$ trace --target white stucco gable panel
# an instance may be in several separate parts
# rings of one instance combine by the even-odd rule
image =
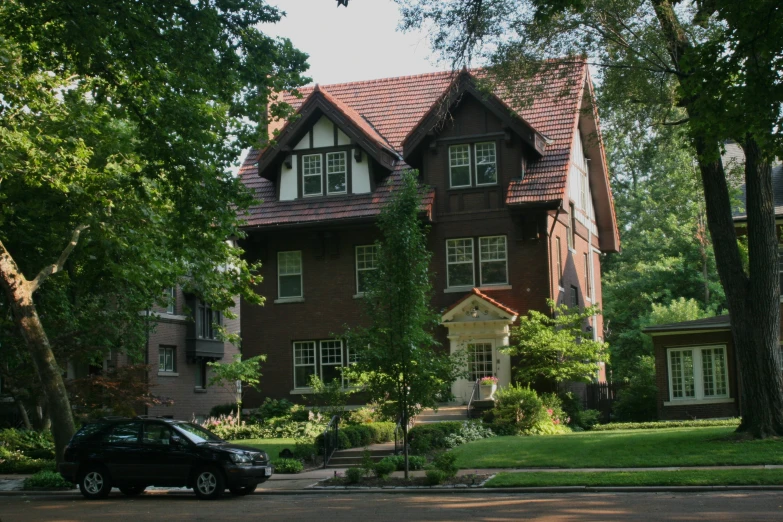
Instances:
[[[338,128],[338,140],[337,145],[340,146],[350,145],[351,144],[351,140],[342,130]]]
[[[369,158],[363,151],[361,161],[358,163],[353,153],[351,154],[352,192],[356,194],[368,193],[371,192],[369,164]]]
[[[448,327],[448,323],[475,323],[491,321],[500,321],[508,324],[512,323],[516,320],[517,315],[510,312],[479,296],[474,294],[449,310],[442,315],[441,322]]]
[[[280,185],[280,190],[279,201],[287,201],[296,199],[298,194],[297,158],[294,154],[291,164],[292,166],[289,170],[284,163],[281,168]]]
[[[334,131],[335,125],[327,117],[322,116],[312,128],[313,136],[313,146],[314,148],[334,146]]]

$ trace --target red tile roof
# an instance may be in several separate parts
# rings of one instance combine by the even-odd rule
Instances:
[[[510,205],[554,201],[564,198],[573,136],[578,122],[580,104],[587,72],[585,63],[570,63],[524,83],[512,93],[499,89],[494,93],[535,129],[550,140],[541,159],[530,162],[523,179],[511,181],[505,202]],[[389,147],[401,154],[402,142],[415,126],[444,94],[459,72],[438,72],[420,75],[311,87],[300,89],[301,99],[284,92],[280,98],[298,109],[317,88],[343,113],[385,148]],[[399,179],[399,172],[408,166],[401,161],[393,175],[379,185],[375,194],[288,201],[277,201],[273,184],[259,177],[256,166],[260,151],[251,149],[238,172],[242,180],[263,201],[251,209],[247,217],[247,226],[269,226],[322,220],[370,217],[378,214],[392,187]],[[422,197],[428,211],[435,194],[429,193]],[[481,75],[481,71],[470,72]]]
[[[468,299],[475,295],[511,315],[518,316],[518,312],[506,306],[483,293],[477,288],[473,288],[469,293],[447,308],[441,315],[444,315],[457,307]]]

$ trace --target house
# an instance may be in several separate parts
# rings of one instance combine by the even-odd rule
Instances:
[[[509,343],[509,329],[518,317],[532,309],[548,311],[547,298],[571,305],[601,304],[601,255],[619,250],[619,238],[591,81],[586,64],[570,62],[519,86],[515,96],[481,89],[481,71],[445,72],[305,88],[300,98],[283,95],[296,109],[298,118],[282,126],[273,145],[249,152],[240,170],[241,180],[254,192],[257,202],[244,217],[246,237],[241,244],[250,260],[263,262],[263,279],[254,289],[268,299],[263,307],[242,303],[241,329],[245,356],[266,355],[260,394],[249,393],[244,403],[253,408],[264,397],[305,400],[311,374],[328,381],[340,376],[340,367],[350,364],[353,354],[337,336],[347,324],[360,322],[364,275],[375,267],[376,219],[405,169],[417,168],[422,188],[421,215],[431,226],[428,238],[434,287],[433,306],[443,314],[436,335],[444,350],[469,350],[468,379],[456,382],[451,390],[458,401],[468,401],[476,379],[494,374],[502,387],[512,380],[511,360],[499,350]],[[592,336],[601,337],[603,329],[601,317],[592,318]]]
[[[716,317],[678,323],[650,326],[644,330],[653,340],[658,397],[657,403],[658,419],[665,420],[735,417],[741,415],[739,395],[738,376],[729,314]],[[779,162],[772,170],[775,213],[779,237],[783,223],[783,166]],[[744,163],[744,156],[740,147],[734,143],[728,143],[723,159],[726,169],[741,167]],[[740,188],[741,204],[734,211],[734,222],[738,235],[743,235],[747,225],[747,216],[745,210],[745,185]],[[783,288],[783,263],[780,282]]]

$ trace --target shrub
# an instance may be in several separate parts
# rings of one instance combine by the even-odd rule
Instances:
[[[286,399],[272,399],[267,397],[262,404],[256,411],[255,415],[261,419],[268,419],[280,417],[290,417],[294,404],[290,401]]]
[[[302,462],[296,459],[281,459],[275,462],[275,472],[283,474],[294,474],[302,472],[304,468]]]
[[[421,470],[426,464],[426,458],[422,456],[409,455],[409,470]],[[384,460],[392,463],[397,471],[404,471],[405,468],[404,455],[393,455],[384,458]]]
[[[657,409],[656,400],[658,389],[653,379],[641,379],[638,381],[632,381],[625,387],[618,391],[617,398],[612,406],[612,410],[615,420],[630,422],[643,422],[654,421],[657,417]]]
[[[512,434],[527,433],[539,422],[545,420],[547,413],[544,408],[543,403],[534,390],[520,385],[511,385],[497,391],[495,395],[495,406],[493,411],[494,417],[492,428],[497,433],[508,433]]]
[[[365,449],[362,453],[361,462],[360,467],[365,475],[368,476],[375,472],[375,463],[369,450]]]
[[[353,424],[368,424],[374,422],[378,420],[373,409],[366,407],[362,407],[355,410],[349,411],[346,417],[346,422]]]
[[[443,483],[447,479],[446,474],[442,471],[438,469],[426,470],[426,483],[431,486],[436,485]]]
[[[302,405],[295,405],[290,409],[289,415],[291,420],[297,422],[301,422],[314,421],[321,422],[320,414],[315,414]]]
[[[445,439],[445,447],[450,449],[469,442],[495,436],[492,430],[483,426],[482,424],[474,421],[464,421],[459,432],[447,435]]]
[[[394,433],[396,426],[396,424],[392,422],[375,422],[363,425],[372,432],[372,443],[379,443],[388,442],[394,440]]]
[[[200,424],[212,432],[219,437],[226,440],[235,439],[241,439],[262,438],[260,426],[253,424],[248,424],[244,421],[233,415],[220,415],[217,417],[209,417]]]
[[[356,484],[361,480],[364,475],[363,469],[356,467],[351,467],[346,470],[346,479],[349,484]]]
[[[388,422],[379,422],[370,424],[354,425],[350,425],[340,428],[339,433],[339,449],[346,449],[365,446],[370,444],[387,442],[394,439],[394,434],[395,424]],[[323,445],[323,435],[321,431],[315,438],[315,443],[321,453]]]
[[[661,429],[685,427],[736,427],[741,423],[739,418],[731,419],[712,419],[679,421],[663,421],[632,423],[620,423],[598,424],[593,427],[593,431],[607,431],[622,430],[645,429]]]
[[[451,478],[455,477],[458,471],[458,467],[456,465],[456,454],[449,452],[444,452],[437,455],[433,462],[434,468],[444,473],[447,478]]]
[[[583,429],[588,430],[592,430],[595,426],[599,424],[601,413],[600,411],[592,409],[581,411],[580,416],[580,425]]]
[[[32,459],[42,459],[49,460],[54,459],[54,444],[50,431],[39,432],[28,430],[19,430],[11,428],[0,430],[0,447],[4,447],[10,451],[19,451],[26,457]]]
[[[375,464],[374,469],[375,476],[380,479],[384,479],[389,476],[392,472],[396,470],[396,464],[385,459],[384,459],[379,462]]]
[[[65,479],[57,472],[47,470],[43,470],[36,473],[24,480],[23,489],[27,490],[32,489],[52,489],[67,488],[71,489],[75,486]]]
[[[238,410],[238,405],[235,403],[227,403],[225,404],[216,405],[211,408],[209,413],[209,417],[220,417],[221,415],[226,416],[230,415],[235,416]]]
[[[297,438],[293,451],[294,458],[306,461],[314,462],[316,456],[319,453],[317,448],[313,439],[303,438]]]
[[[0,473],[6,473],[13,474],[18,473],[29,474],[38,472],[44,470],[55,471],[56,466],[54,460],[44,459],[31,459],[18,450],[12,451],[3,446],[0,446]]]
[[[448,421],[429,424],[423,424],[415,426],[409,431],[408,436],[409,447],[413,453],[420,454],[428,452],[433,450],[446,448],[446,438],[450,435],[459,433],[462,428],[462,422],[456,421]]]

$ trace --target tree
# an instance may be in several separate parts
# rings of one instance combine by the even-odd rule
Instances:
[[[346,375],[360,382],[370,401],[379,403],[385,414],[400,419],[404,438],[407,442],[408,421],[424,408],[435,407],[443,389],[454,381],[462,367],[459,360],[436,350],[432,332],[438,323],[438,318],[431,306],[431,283],[429,269],[431,255],[426,246],[426,230],[420,221],[420,195],[416,173],[406,172],[392,199],[382,211],[377,223],[384,240],[376,242],[378,266],[368,279],[363,301],[364,315],[369,326],[348,329],[345,335],[349,348],[356,351],[357,362],[348,368]],[[408,478],[408,448],[405,444],[405,478]]]
[[[270,39],[257,29],[261,23],[278,21],[281,13],[260,0],[155,2],[130,0],[86,2],[16,0],[0,3],[0,187],[0,280],[3,316],[13,316],[14,328],[2,332],[28,353],[47,401],[58,460],[75,429],[58,357],[95,358],[112,347],[138,353],[149,325],[138,311],[151,308],[167,287],[180,283],[220,310],[229,309],[237,295],[255,304],[263,301],[251,290],[257,267],[248,265],[227,239],[240,236],[240,215],[254,198],[227,169],[242,148],[266,139],[253,122],[287,115],[291,108],[276,102],[271,93],[294,89],[304,83],[305,57],[286,40]],[[65,335],[48,337],[65,323]]]
[[[590,382],[594,379],[599,362],[605,361],[607,344],[587,337],[583,328],[589,319],[601,311],[593,306],[581,309],[577,307],[571,308],[564,304],[556,305],[554,301],[548,299],[548,304],[554,311],[552,316],[531,309],[526,316],[520,317],[520,324],[512,328],[511,336],[513,341],[503,352],[513,356],[519,356],[521,361],[517,368],[516,377],[519,381],[528,384],[537,382],[541,379],[559,384],[565,381],[575,381]]]
[[[663,125],[682,125],[696,153],[704,194],[707,222],[715,252],[717,268],[727,299],[740,374],[742,423],[738,429],[759,438],[783,435],[783,386],[778,349],[780,319],[776,261],[777,242],[769,163],[783,152],[781,95],[783,83],[778,72],[783,68],[783,11],[776,0],[742,3],[729,0],[493,0],[398,0],[403,10],[403,27],[434,23],[431,38],[436,48],[456,61],[479,58],[492,65],[498,77],[518,81],[523,69],[552,69],[556,62],[541,60],[553,56],[586,56],[589,63],[599,68],[602,88],[646,108]],[[745,155],[745,179],[747,190],[749,271],[745,272],[732,218],[730,190],[720,155],[722,143],[731,139],[742,145]]]
[[[248,359],[242,360],[241,354],[236,354],[231,363],[209,362],[207,364],[211,369],[213,374],[209,380],[209,386],[221,386],[230,393],[234,393],[237,399],[237,418],[241,418],[241,411],[245,389],[248,386],[258,391],[261,376],[260,367],[261,363],[266,361],[266,355],[259,355]]]

